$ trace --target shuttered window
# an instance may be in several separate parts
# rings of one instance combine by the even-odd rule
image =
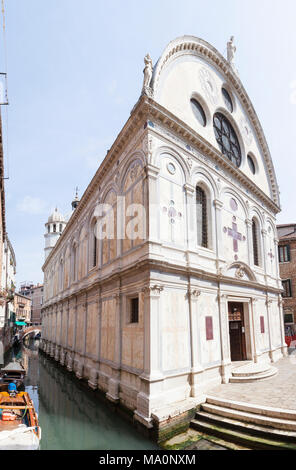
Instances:
[[[283,279],[282,284],[284,291],[282,294],[283,297],[292,297],[291,281],[289,278],[288,280],[284,280]]]
[[[288,245],[278,246],[279,252],[279,262],[288,262],[291,260],[290,253],[290,246]]]

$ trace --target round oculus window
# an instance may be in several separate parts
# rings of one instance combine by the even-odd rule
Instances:
[[[170,162],[167,165],[167,169],[170,174],[174,175],[176,171],[176,168],[174,164]]]

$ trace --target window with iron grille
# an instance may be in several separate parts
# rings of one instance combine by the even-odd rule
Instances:
[[[288,280],[284,280],[283,279],[282,284],[284,291],[282,294],[283,297],[292,297],[291,281],[289,278]]]
[[[130,323],[138,323],[139,319],[139,301],[138,297],[136,297],[131,299],[130,300]]]
[[[294,323],[293,314],[291,313],[285,313],[284,316],[284,323]]]
[[[278,246],[279,252],[279,262],[288,262],[291,260],[290,255],[290,246],[288,245]]]
[[[199,246],[208,247],[208,235],[207,212],[207,201],[205,191],[201,187],[197,186],[196,189],[197,224],[197,242]]]
[[[253,249],[253,257],[254,265],[259,266],[259,256],[258,237],[258,227],[256,222],[254,218],[252,221],[252,231]]]
[[[216,113],[214,116],[213,123],[215,136],[221,151],[224,155],[238,167],[240,166],[241,162],[241,151],[238,139],[234,130],[232,126],[228,120],[224,115],[220,113]]]

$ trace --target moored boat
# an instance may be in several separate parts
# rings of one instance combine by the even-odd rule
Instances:
[[[16,384],[17,389],[19,389],[23,388],[23,383],[26,373],[26,371],[20,363],[16,361],[8,363],[5,367],[0,370],[0,392],[3,391],[7,391],[8,384],[12,382]]]
[[[15,391],[14,393],[2,392],[0,394],[0,450],[38,450],[41,437],[41,429],[38,423],[38,418],[32,400],[27,392],[19,392]]]

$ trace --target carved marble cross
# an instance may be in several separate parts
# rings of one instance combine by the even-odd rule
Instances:
[[[242,234],[238,232],[237,228],[237,224],[233,222],[232,224],[232,228],[226,228],[226,231],[229,233],[227,234],[233,238],[233,246],[234,252],[238,252],[238,241],[242,241],[243,239]]]
[[[170,220],[170,223],[173,224],[175,223],[175,219],[176,217],[180,218],[182,217],[182,213],[177,211],[174,206],[175,204],[175,203],[172,199],[169,204],[169,207],[163,207],[163,212],[167,214]]]

